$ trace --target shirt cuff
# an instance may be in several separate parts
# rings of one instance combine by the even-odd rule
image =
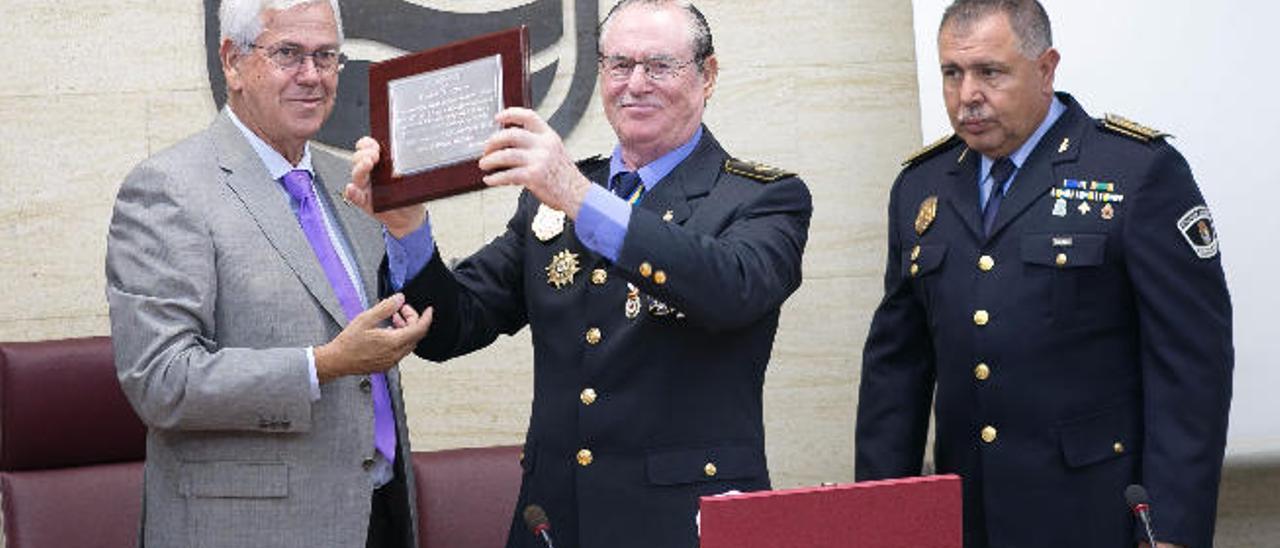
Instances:
[[[395,291],[401,290],[407,281],[417,276],[431,259],[435,251],[435,246],[429,218],[419,228],[402,238],[396,238],[384,229],[383,234],[387,253],[389,282]]]
[[[320,389],[314,354],[314,347],[306,347],[306,354],[308,362],[309,379],[311,399],[312,402],[318,401],[321,397]]]
[[[617,260],[628,229],[632,206],[624,200],[611,193],[599,185],[592,185],[580,209],[577,220],[574,224],[576,234],[586,247],[614,262]]]

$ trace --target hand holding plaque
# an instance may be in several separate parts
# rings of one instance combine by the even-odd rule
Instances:
[[[476,162],[484,152],[485,142],[498,128],[495,115],[506,107],[529,107],[528,65],[529,51],[527,28],[516,28],[373,64],[369,69],[371,129],[383,152],[373,169],[372,206],[377,212],[484,188],[483,173]]]

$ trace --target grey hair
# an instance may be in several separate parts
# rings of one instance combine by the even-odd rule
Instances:
[[[261,14],[269,10],[285,10],[299,5],[317,3],[327,1],[332,9],[336,21],[338,44],[344,43],[343,24],[338,0],[223,0],[220,6],[219,15],[221,40],[229,40],[243,51],[248,51],[253,43],[264,30]]]
[[[1050,22],[1046,11],[1038,0],[955,0],[945,11],[939,29],[940,34],[948,25],[954,25],[957,31],[963,32],[976,22],[992,14],[1001,13],[1005,14],[1018,41],[1019,52],[1028,59],[1035,59],[1052,47],[1052,34]]]
[[[609,24],[615,14],[633,5],[646,5],[656,7],[662,7],[668,5],[674,5],[682,9],[688,14],[691,21],[690,32],[694,56],[693,60],[700,71],[704,70],[704,61],[715,53],[712,34],[708,23],[704,15],[689,0],[621,0],[613,6],[600,24],[598,30],[597,54],[601,54],[599,45],[602,40]]]

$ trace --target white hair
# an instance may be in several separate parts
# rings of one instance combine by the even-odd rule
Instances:
[[[221,40],[229,40],[243,51],[247,51],[263,30],[262,14],[269,10],[285,10],[299,5],[316,3],[327,1],[333,12],[336,22],[338,41],[340,45],[344,40],[343,24],[338,0],[222,0],[219,13]]]

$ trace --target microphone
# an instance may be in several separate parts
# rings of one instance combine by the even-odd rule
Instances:
[[[1146,539],[1152,548],[1157,548],[1157,542],[1154,535],[1152,523],[1150,517],[1150,507],[1148,503],[1148,493],[1142,485],[1132,484],[1125,489],[1125,497],[1128,504],[1133,512],[1143,524],[1145,528]]]
[[[542,507],[536,504],[527,505],[523,512],[523,518],[526,525],[533,534],[541,538],[548,548],[555,548],[549,533],[550,529],[549,520],[545,511]]]

